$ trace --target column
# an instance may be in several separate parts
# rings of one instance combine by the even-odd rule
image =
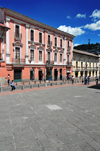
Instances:
[[[9,29],[6,33],[6,63],[9,63],[10,58],[9,45]],[[6,18],[6,26],[9,27],[9,25],[10,19],[8,18]]]
[[[56,80],[60,80],[60,69],[58,67],[57,71],[58,69],[58,79]]]
[[[28,61],[29,54],[28,56],[28,32],[29,26],[30,25],[26,24],[26,56],[25,54],[26,60],[26,64],[30,63]]]
[[[66,38],[64,38],[64,65],[66,65]]]
[[[52,67],[52,81],[54,81],[54,69]]]
[[[3,37],[2,41],[3,39],[2,48],[2,58],[4,61],[4,44],[5,36],[3,36]]]
[[[46,81],[46,68],[45,70],[45,77],[44,77]]]

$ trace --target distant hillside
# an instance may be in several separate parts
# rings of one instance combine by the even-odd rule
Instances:
[[[95,54],[100,53],[100,43],[95,43],[97,44],[84,44],[76,46],[74,46],[74,49],[86,51],[88,52],[95,53]]]

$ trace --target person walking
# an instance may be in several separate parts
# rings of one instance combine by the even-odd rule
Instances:
[[[72,74],[72,84],[74,84],[74,76]]]
[[[87,82],[87,76],[85,75],[84,83],[86,86]]]
[[[7,79],[8,79],[7,83],[8,81],[8,87],[10,83],[10,75],[9,73]]]
[[[95,81],[96,79],[96,85],[98,85],[98,76],[96,75]]]
[[[87,81],[88,86],[90,82],[90,76],[88,74]]]
[[[14,82],[14,80],[12,80],[11,84],[12,90],[11,91],[15,90],[16,88]]]

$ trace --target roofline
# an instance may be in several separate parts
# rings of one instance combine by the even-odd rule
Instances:
[[[87,55],[93,57],[97,57],[98,58],[100,57],[96,55],[85,51],[73,49],[73,53],[79,53],[77,54]]]
[[[27,22],[35,25],[41,27],[45,29],[47,29],[51,31],[53,31],[60,34],[64,36],[66,36],[73,39],[75,37],[77,37],[73,35],[65,32],[57,29],[53,27],[48,25],[35,20],[29,17],[19,13],[8,8],[3,8],[3,9],[7,15],[10,15],[22,20],[25,22]]]

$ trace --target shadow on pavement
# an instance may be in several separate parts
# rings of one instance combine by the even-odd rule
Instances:
[[[100,89],[100,84],[96,85],[90,86],[87,88],[99,89]]]

